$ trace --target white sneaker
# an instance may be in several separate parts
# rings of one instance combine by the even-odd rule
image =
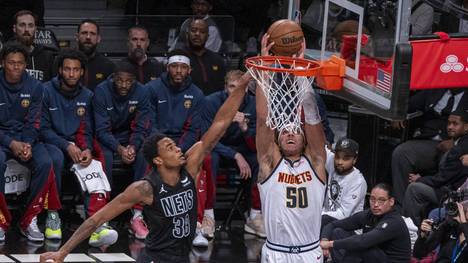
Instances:
[[[248,217],[244,226],[244,230],[245,232],[250,234],[255,235],[261,238],[266,238],[266,236],[263,218],[262,214],[258,214],[253,218],[255,219],[250,219],[250,217]]]
[[[42,232],[40,230],[37,225],[37,217],[34,217],[31,222],[29,226],[25,229],[20,229],[21,234],[25,236],[28,240],[38,242],[44,241],[44,236]]]
[[[195,237],[192,243],[193,246],[198,247],[207,247],[209,243],[208,239],[203,236],[201,229],[201,224],[197,222],[196,236]]]

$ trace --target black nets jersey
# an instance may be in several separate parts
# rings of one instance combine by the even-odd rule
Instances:
[[[150,256],[154,256],[155,262],[162,262],[166,261],[176,262],[188,260],[188,256],[190,252],[193,238],[195,233],[197,218],[197,197],[196,193],[195,182],[189,173],[182,167],[179,181],[175,186],[171,186],[163,182],[158,173],[154,171],[144,178],[152,184],[153,192],[153,204],[144,207],[145,221],[148,223],[149,233],[145,241],[146,245],[145,249]]]

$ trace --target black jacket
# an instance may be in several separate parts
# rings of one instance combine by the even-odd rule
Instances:
[[[93,91],[99,83],[107,79],[107,77],[113,73],[114,69],[114,65],[107,57],[100,53],[96,53],[94,57],[88,58],[85,73],[82,79],[82,84],[86,87]]]
[[[446,129],[448,117],[448,115],[441,115],[433,109],[446,92],[448,89],[434,89],[432,90],[427,90],[421,91],[412,96],[410,99],[408,107],[408,113],[413,113],[417,111],[423,111],[422,122],[422,126],[419,133],[414,138],[421,139],[429,139],[439,134],[442,139],[447,139],[448,137]],[[461,99],[458,104],[458,108],[462,105],[468,105],[468,93],[466,87]]]
[[[455,220],[447,219],[439,225],[439,228],[430,233],[428,237],[423,238],[419,236],[414,245],[413,252],[413,256],[417,258],[422,258],[435,249],[440,245],[436,263],[450,263],[453,255],[454,248],[456,247],[457,239],[459,237],[459,233],[463,232],[466,238],[468,235],[468,223],[458,224]],[[467,239],[459,246],[464,248],[463,250],[457,251],[459,254],[455,263],[468,263],[468,248]]]
[[[154,80],[158,78],[164,70],[163,65],[155,59],[150,57],[148,57],[146,61],[140,66],[133,61],[127,57],[127,58],[122,59],[134,65],[136,72],[137,76],[136,74],[137,79],[141,84],[145,84],[152,80]]]
[[[205,95],[208,95],[214,92],[219,91],[224,89],[224,78],[226,74],[226,67],[225,62],[222,56],[210,50],[205,49],[205,51],[200,57],[189,50],[187,50],[189,56],[192,70],[191,72],[191,76],[194,83],[196,85],[202,90]]]
[[[338,240],[334,240],[334,249],[343,249],[349,251],[356,251],[368,249],[373,247],[377,247],[383,251],[387,256],[389,262],[396,263],[396,262],[407,263],[410,261],[411,251],[409,232],[401,214],[394,209],[379,217],[373,215],[371,211],[368,209],[357,213],[345,219],[334,221],[325,226],[321,234],[321,238],[326,238],[331,240],[332,233],[335,228],[340,228],[346,231],[353,231],[359,229],[363,229],[363,234],[359,235],[354,235],[344,239]]]
[[[417,182],[423,183],[434,188],[439,197],[443,194],[443,187],[447,187],[451,190],[455,190],[461,186],[465,181],[468,176],[468,168],[461,163],[460,158],[463,154],[468,154],[468,135],[464,135],[463,137],[459,138],[454,147],[448,151],[445,160],[443,160],[439,166],[438,172],[432,176],[424,176],[419,178]]]
[[[42,82],[46,82],[50,80],[53,76],[53,71],[54,59],[55,55],[53,51],[41,45],[33,45],[34,47],[33,51],[29,55],[27,63],[27,67],[26,69],[29,74],[34,78]]]

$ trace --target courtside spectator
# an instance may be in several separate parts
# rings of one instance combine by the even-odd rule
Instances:
[[[136,73],[136,80],[142,84],[146,84],[146,83],[159,77],[163,71],[163,65],[155,59],[147,56],[148,49],[150,42],[149,35],[147,29],[141,26],[132,26],[128,31],[128,57],[123,61],[127,61],[134,65]]]
[[[37,225],[37,215],[44,209],[46,201],[50,213],[57,215],[56,210],[61,209],[53,168],[53,162],[49,154],[54,155],[60,151],[55,146],[47,147],[39,141],[39,134],[43,86],[39,81],[31,77],[26,71],[27,51],[23,46],[11,44],[4,47],[1,54],[2,68],[0,73],[0,174],[4,175],[6,168],[6,160],[14,159],[31,170],[31,178],[29,195],[25,204],[26,209],[19,222],[19,227],[22,234],[32,241],[43,241],[44,237]],[[8,210],[4,196],[5,177],[0,175],[0,210],[2,215],[0,219],[0,240],[5,240],[5,234],[11,222],[12,218]],[[48,220],[55,220],[56,216],[48,215],[46,225],[55,225]]]
[[[131,64],[124,61],[117,63],[113,75],[99,85],[95,90],[95,94],[93,100],[93,106],[95,125],[95,131],[97,139],[104,154],[105,161],[104,166],[107,177],[112,184],[112,171],[114,158],[120,158],[124,164],[133,165],[133,177],[134,181],[141,179],[144,175],[147,165],[140,149],[144,140],[149,134],[151,130],[152,114],[149,99],[149,94],[143,85],[136,81],[135,67]],[[133,208],[133,217],[130,223],[130,231],[139,239],[144,239],[149,232],[143,220],[142,209],[141,205]]]
[[[52,51],[43,46],[34,43],[35,34],[37,30],[37,16],[30,11],[22,10],[15,14],[14,20],[13,31],[15,34],[15,40],[25,46],[25,47],[29,54],[27,65],[27,72],[36,79],[43,82],[50,80],[52,78],[53,72],[54,55]]]
[[[422,220],[431,208],[437,207],[446,189],[453,191],[459,188],[465,181],[468,176],[468,168],[463,165],[460,159],[464,154],[468,154],[468,113],[466,109],[462,110],[461,109],[454,112],[449,116],[447,126],[448,135],[454,142],[454,146],[443,156],[436,174],[431,176],[422,176],[419,174],[410,174],[409,180],[410,184],[406,191],[403,206],[403,215],[411,218],[415,225],[420,225]]]
[[[322,213],[322,228],[331,221],[343,219],[363,210],[364,206],[365,197],[367,189],[367,184],[362,174],[358,169],[354,167],[358,157],[359,147],[358,143],[351,139],[341,138],[335,145],[334,153],[327,149],[327,156],[326,169],[328,173],[328,179],[327,192],[324,204],[324,209]]]
[[[80,51],[72,50],[63,50],[58,57],[58,76],[44,84],[44,92],[41,123],[41,135],[44,143],[51,144],[60,149],[58,156],[53,156],[56,177],[60,179],[64,168],[68,171],[73,164],[79,165],[80,170],[90,165],[93,159],[93,123],[92,99],[93,93],[80,84],[80,80],[84,74],[86,57]],[[96,247],[104,245],[109,245],[112,241],[117,239],[118,234],[106,224],[97,228],[89,240],[89,244]],[[86,193],[87,216],[91,216],[106,204],[109,198],[109,192],[100,192]],[[61,239],[60,223],[54,226],[47,226],[45,234],[47,239]],[[57,180],[57,186],[61,187],[61,180]],[[71,180],[67,176],[64,180]]]
[[[97,22],[91,19],[86,19],[81,21],[77,29],[76,37],[78,49],[86,55],[86,67],[84,67],[84,73],[81,81],[82,81],[83,86],[93,91],[97,85],[108,78],[108,76],[112,74],[114,65],[106,56],[97,51],[97,47],[101,40],[100,27]]]
[[[216,53],[204,47],[208,37],[208,25],[204,19],[193,19],[190,24],[188,34],[188,42],[184,49],[188,54],[191,61],[191,69],[192,67],[191,75],[193,82],[203,91],[206,96],[214,92],[222,90],[224,85],[224,79],[226,72],[226,66],[223,57]]]
[[[437,166],[440,161],[440,157],[453,146],[453,141],[447,137],[447,120],[450,113],[463,105],[468,105],[468,95],[465,89],[438,89],[420,91],[410,98],[408,106],[408,113],[412,113],[420,111],[424,114],[420,117],[422,120],[422,125],[416,129],[412,139],[405,142],[397,146],[392,154],[391,166],[392,168],[392,183],[396,200],[398,205],[402,205],[405,192],[408,185],[410,174],[417,174],[428,175],[437,173]],[[405,126],[404,122],[393,122],[399,128]]]
[[[180,28],[179,34],[169,51],[182,48],[187,45],[188,39],[188,33],[190,30],[190,26],[191,22],[195,19],[200,19],[205,20],[208,26],[208,36],[206,43],[204,44],[206,48],[214,52],[218,52],[221,48],[223,41],[219,30],[214,20],[209,15],[209,14],[213,7],[212,4],[212,0],[192,0],[191,9],[192,7],[193,17],[185,20],[182,24]]]
[[[468,199],[464,201],[456,203],[458,212],[456,216],[447,216],[440,222],[436,224],[434,220],[428,219],[423,220],[420,229],[419,235],[414,247],[413,254],[415,258],[422,258],[437,249],[437,262],[465,263],[468,258],[468,248],[466,239],[468,236],[468,224],[467,220],[468,216]]]
[[[331,256],[334,262],[340,263],[341,262],[352,263],[357,262],[372,263],[379,262],[406,263],[410,261],[411,251],[409,232],[401,215],[394,206],[395,200],[392,194],[390,186],[383,183],[380,183],[372,188],[369,201],[370,205],[370,209],[359,212],[345,219],[334,221],[325,226],[321,234],[320,247],[321,245],[325,257]],[[361,228],[363,233],[358,235],[352,232]]]

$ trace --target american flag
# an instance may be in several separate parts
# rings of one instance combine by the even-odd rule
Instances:
[[[389,93],[391,92],[392,81],[391,74],[379,68],[377,70],[377,74],[376,89],[380,90],[384,92]]]

